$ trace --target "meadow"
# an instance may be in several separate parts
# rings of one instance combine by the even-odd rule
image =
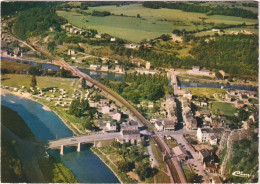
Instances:
[[[213,102],[212,105],[212,111],[214,114],[218,114],[218,113],[222,115],[229,116],[233,116],[234,114],[235,112],[236,114],[236,108],[232,105],[234,104],[227,103],[217,102]]]
[[[109,11],[112,15],[103,17],[91,16],[92,15],[85,16],[81,14],[75,12],[75,9],[69,12],[61,11],[57,11],[58,15],[65,17],[71,24],[77,27],[84,28],[89,28],[96,29],[102,33],[107,33],[113,36],[128,40],[134,42],[139,42],[144,39],[150,39],[155,38],[163,34],[169,34],[175,29],[185,29],[189,31],[206,28],[210,28],[213,27],[206,23],[212,22],[217,24],[221,23],[230,24],[241,24],[244,22],[249,25],[257,23],[257,20],[251,19],[247,19],[238,17],[226,16],[215,15],[211,16],[205,16],[207,15],[202,13],[184,12],[180,10],[168,9],[151,9],[143,7],[141,4],[132,4],[118,7],[116,6],[109,6],[89,7],[89,10],[84,10],[90,14],[93,10],[102,11]],[[204,18],[206,24],[203,25],[202,18]],[[137,14],[140,14],[141,18],[137,18]],[[194,25],[194,21],[196,23],[200,23],[200,25]]]

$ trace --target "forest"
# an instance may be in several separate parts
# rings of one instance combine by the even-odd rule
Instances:
[[[244,18],[248,18],[257,19],[258,15],[257,13],[254,13],[251,11],[240,8],[226,8],[218,6],[217,7],[209,6],[202,6],[198,4],[190,3],[175,2],[171,3],[167,2],[155,2],[149,1],[151,2],[146,1],[148,2],[143,2],[143,6],[147,8],[159,9],[160,8],[177,9],[182,10],[188,12],[206,13],[208,15],[218,15],[235,16]]]
[[[190,52],[194,57],[195,55],[196,60],[200,61],[200,66],[212,69],[223,70],[227,72],[232,76],[257,76],[258,70],[258,35],[249,35],[239,34],[237,35],[230,35],[216,36],[215,41],[211,41],[207,43],[202,40],[196,43],[193,47]]]
[[[67,20],[63,18],[58,16],[55,11],[55,8],[41,7],[35,7],[37,8],[32,8],[25,11],[20,14],[15,21],[13,26],[14,32],[18,37],[24,40],[32,36],[37,36],[43,33],[48,30],[49,30],[50,27],[54,27],[56,31],[61,29],[61,25],[67,23]]]
[[[171,89],[167,86],[169,82],[167,76],[165,75],[142,75],[134,73],[132,74],[125,74],[124,77],[124,82],[116,81],[111,81],[107,79],[100,79],[101,82],[123,96],[125,98],[136,104],[137,104],[142,100],[147,100],[154,101],[158,100],[168,94],[170,90]]]
[[[161,53],[145,48],[141,45],[138,50],[128,49],[120,45],[116,44],[110,45],[111,50],[112,50],[117,54],[121,55],[138,57],[151,62],[153,66],[158,67],[169,67],[189,69],[196,65],[212,70],[223,70],[233,76],[246,77],[250,77],[257,76],[258,70],[258,35],[248,35],[241,34],[237,35],[215,35],[215,40],[213,40],[208,43],[205,42],[206,37],[195,37],[193,36],[189,38],[190,42],[192,46],[190,53],[192,57],[188,56],[179,58],[176,52],[168,53]]]

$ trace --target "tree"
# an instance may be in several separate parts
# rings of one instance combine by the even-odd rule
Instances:
[[[149,163],[144,163],[142,162],[138,164],[136,168],[136,172],[141,180],[143,181],[147,178],[148,178],[152,176],[152,168],[151,168]]]
[[[53,52],[56,46],[55,42],[53,41],[51,42],[49,42],[47,46],[47,49],[51,52]]]
[[[123,172],[127,172],[131,171],[132,167],[131,169],[131,163],[129,161],[122,160],[118,161],[117,165],[118,163],[118,169]]]
[[[37,83],[35,75],[32,75],[31,80],[30,86],[34,88],[36,87]]]
[[[218,70],[215,74],[216,78],[219,79],[223,79],[223,76],[222,75]]]
[[[137,18],[141,18],[140,14],[137,14]]]
[[[86,89],[86,79],[84,78],[82,78],[81,83],[82,88],[85,89]]]

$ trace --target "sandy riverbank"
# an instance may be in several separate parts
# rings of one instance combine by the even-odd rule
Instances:
[[[14,95],[31,100],[40,104],[43,106],[42,108],[47,111],[51,111],[57,115],[62,121],[74,134],[78,135],[79,133],[77,132],[69,125],[68,124],[58,113],[53,110],[42,103],[38,101],[33,98],[32,99],[32,94],[25,92],[14,92],[6,89],[2,89],[1,87],[1,95],[11,94]]]

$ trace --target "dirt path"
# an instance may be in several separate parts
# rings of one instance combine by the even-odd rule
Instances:
[[[39,143],[31,139],[22,139],[15,134],[2,124],[1,126],[2,130],[2,133],[6,134],[9,139],[13,142],[15,142],[15,149],[21,160],[26,175],[29,181],[33,183],[40,183],[45,182],[45,180],[38,163],[38,159],[45,156],[45,150],[43,144]]]

